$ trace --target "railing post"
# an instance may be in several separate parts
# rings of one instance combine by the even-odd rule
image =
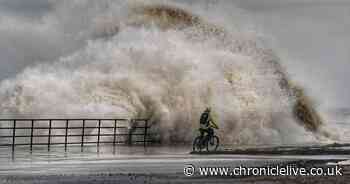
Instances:
[[[66,122],[65,131],[65,151],[67,151],[67,145],[68,131],[69,121],[67,118]]]
[[[117,124],[117,120],[115,120],[114,123],[113,138],[113,146],[117,145],[116,144],[116,130]]]
[[[31,128],[30,143],[30,150],[32,153],[33,143],[33,138],[34,124],[34,120],[31,120]]]
[[[49,120],[49,126],[48,139],[48,151],[50,151],[51,137],[51,132],[52,124],[52,120]]]
[[[15,148],[15,144],[16,130],[16,120],[14,120],[13,123],[13,127],[12,142],[12,153],[14,153]]]
[[[85,127],[85,120],[83,120],[82,132],[81,141],[81,153],[83,151],[84,141]]]
[[[97,147],[99,147],[100,142],[100,138],[101,124],[101,120],[98,120],[98,135],[97,140],[98,138],[97,143]]]
[[[146,147],[147,135],[148,124],[148,120],[146,118],[145,123],[144,136],[144,147]]]
[[[134,131],[133,125],[135,121],[132,119],[131,118],[129,127],[128,132],[128,145],[131,146],[132,144],[132,140],[133,136],[132,138],[133,129]]]

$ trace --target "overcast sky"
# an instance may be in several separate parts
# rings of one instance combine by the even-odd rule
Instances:
[[[274,48],[282,59],[282,61],[287,68],[292,77],[304,85],[312,96],[316,96],[318,103],[324,106],[343,106],[350,107],[350,87],[349,83],[350,65],[350,1],[330,0],[248,0],[236,1],[238,6],[248,11],[254,19],[256,24],[262,29],[264,33],[270,36]]]
[[[40,16],[50,10],[51,8],[50,0],[0,0],[0,11],[4,11],[13,15],[23,16],[34,17]]]
[[[348,78],[350,63],[350,1],[340,0],[233,0],[234,4],[245,11],[249,15],[256,25],[269,40],[268,41],[281,58],[282,62],[286,67],[292,78],[305,86],[312,97],[314,96],[319,104],[325,107],[350,107],[350,87]],[[24,45],[13,50],[7,43],[11,38],[18,37],[21,32],[16,34],[0,35],[0,80],[12,76],[28,65],[28,57],[21,58],[15,53],[22,52],[30,52],[26,55],[34,56],[38,53],[43,52],[42,49],[35,49],[35,44],[30,41],[20,40],[18,44]],[[38,20],[44,15],[52,10],[54,0],[0,0],[0,20],[13,16],[32,21]],[[49,57],[40,59],[51,59],[59,55],[53,51],[58,47],[46,42],[47,46],[45,52],[53,52]],[[3,34],[6,26],[0,24],[0,34]],[[38,41],[45,42],[45,36],[44,39]]]

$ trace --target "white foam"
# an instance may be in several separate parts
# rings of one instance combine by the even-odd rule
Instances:
[[[198,124],[199,115],[207,106],[211,106],[216,114],[220,129],[218,133],[223,142],[242,145],[295,143],[315,141],[313,135],[295,122],[292,117],[291,108],[294,102],[291,98],[287,97],[279,85],[280,77],[271,63],[267,62],[270,58],[265,55],[251,42],[245,33],[240,34],[236,33],[228,38],[238,41],[228,45],[222,44],[222,39],[197,40],[189,38],[185,31],[173,30],[164,31],[157,28],[130,27],[125,25],[119,33],[106,39],[90,39],[86,45],[67,56],[63,56],[53,62],[30,67],[25,70],[14,78],[2,82],[0,86],[0,112],[1,116],[20,117],[97,117],[134,118],[139,117],[151,119],[157,132],[161,133],[161,139],[165,142],[192,140]],[[241,52],[232,52],[233,48],[243,48]],[[73,24],[76,20],[69,21],[65,19],[68,23]],[[90,35],[89,31],[79,33]],[[80,4],[72,3],[75,7]],[[95,18],[101,15],[96,13]]]

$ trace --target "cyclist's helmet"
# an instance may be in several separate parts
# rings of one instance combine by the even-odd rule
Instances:
[[[211,110],[210,106],[209,108],[208,106],[205,111],[206,112],[210,112]]]

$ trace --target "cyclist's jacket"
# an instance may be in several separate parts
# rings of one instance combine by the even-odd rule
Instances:
[[[217,125],[213,120],[209,111],[204,111],[206,112],[203,112],[200,118],[200,128],[205,129],[209,129],[207,128],[212,127],[218,129],[218,126]]]

